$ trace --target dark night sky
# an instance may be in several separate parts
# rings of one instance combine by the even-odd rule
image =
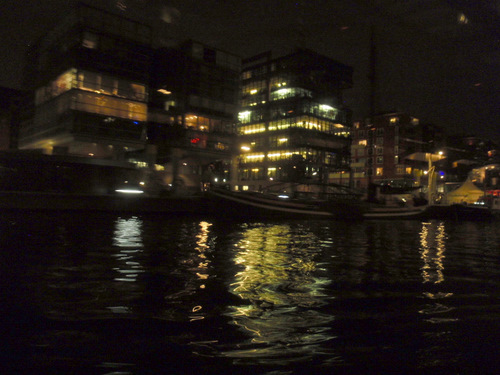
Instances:
[[[345,93],[345,103],[353,109],[355,121],[369,115],[369,82],[368,78],[370,29],[374,25],[377,50],[377,111],[402,111],[426,121],[445,126],[450,133],[467,133],[500,141],[500,0],[494,0],[230,0],[86,0],[90,4],[116,11],[134,18],[139,18],[160,27],[167,43],[174,40],[192,38],[243,57],[272,49],[278,52],[285,52],[297,46],[307,47],[354,67],[354,88]],[[29,43],[37,38],[69,10],[76,0],[21,0],[23,1],[0,1],[0,20],[2,56],[0,60],[0,86],[19,88],[23,54]],[[467,18],[467,23],[460,23],[457,15],[461,11]]]

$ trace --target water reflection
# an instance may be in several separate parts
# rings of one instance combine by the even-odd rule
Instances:
[[[199,230],[196,236],[196,245],[195,249],[197,253],[196,256],[199,259],[194,263],[198,265],[192,269],[199,281],[199,289],[206,289],[205,281],[209,278],[209,266],[210,262],[206,253],[210,250],[209,239],[209,230],[212,224],[202,220],[199,224]],[[200,320],[205,318],[202,305],[197,305],[192,308],[189,317],[190,321]]]
[[[196,236],[197,240],[196,245],[197,245],[196,249],[199,254],[200,261],[198,265],[199,270],[196,274],[200,280],[204,280],[208,279],[209,275],[207,269],[208,269],[209,261],[205,253],[209,247],[208,242],[209,227],[213,224],[203,221],[199,225],[199,232]],[[205,288],[205,284],[201,284],[199,288]]]
[[[138,254],[143,253],[142,230],[143,221],[136,217],[133,217],[128,219],[118,218],[115,224],[115,229],[113,239],[113,245],[117,247],[119,253],[113,254],[119,262],[119,266],[112,268],[120,274],[114,278],[115,281],[124,282],[136,282],[138,274],[144,272],[144,268],[138,260]]]
[[[444,264],[447,236],[444,222],[423,222],[420,234],[420,252],[423,265],[421,268],[423,283],[440,284],[445,281],[444,272]],[[419,311],[422,314],[431,315],[444,313],[453,310],[441,303],[435,302]],[[445,298],[452,297],[453,292],[433,291],[424,291],[422,295],[431,300],[441,300]],[[435,317],[428,321],[436,322]]]
[[[228,313],[233,323],[242,329],[249,337],[248,343],[240,345],[241,349],[224,353],[224,355],[241,359],[250,358],[254,361],[269,364],[275,361],[284,364],[322,354],[321,344],[334,338],[328,327],[334,316],[320,312],[319,308],[327,303],[328,298],[323,288],[331,282],[315,259],[321,252],[322,245],[319,238],[303,225],[259,225],[246,227],[242,232],[242,238],[236,245],[234,262],[243,269],[235,275],[235,281],[231,284],[230,291],[241,298],[241,305],[230,307]]]
[[[423,264],[421,268],[423,285],[429,285],[429,290],[423,292],[424,299],[429,300],[418,311],[423,317],[424,322],[428,324],[427,329],[423,329],[422,334],[423,339],[429,342],[425,350],[420,350],[416,353],[419,360],[419,367],[423,369],[427,367],[439,365],[445,357],[448,363],[457,362],[450,344],[453,340],[453,329],[451,325],[459,320],[453,315],[456,307],[450,306],[454,293],[443,291],[442,287],[445,283],[445,255],[448,236],[446,232],[445,222],[423,222],[420,234],[420,253]]]
[[[444,276],[443,271],[444,267],[443,262],[445,257],[446,243],[446,239],[445,226],[444,222],[434,222],[430,223],[424,222],[420,234],[420,249],[421,257],[424,263],[422,270],[422,276],[424,283],[432,283],[437,284],[444,281]]]
[[[398,222],[341,223],[293,221],[276,224],[244,224],[186,218],[117,217],[113,215],[40,214],[20,216],[10,222],[0,221],[0,240],[2,245],[0,281],[4,287],[3,306],[10,331],[6,341],[16,343],[19,352],[26,353],[16,373],[27,373],[32,366],[39,373],[101,373],[105,372],[162,373],[205,373],[208,367],[218,373],[288,373],[389,373],[488,373],[484,367],[499,368],[498,344],[500,234],[498,223]]]

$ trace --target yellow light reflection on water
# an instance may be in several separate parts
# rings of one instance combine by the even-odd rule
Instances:
[[[208,269],[209,269],[210,262],[207,258],[206,252],[210,249],[209,239],[211,223],[202,220],[199,224],[199,231],[196,235],[196,245],[195,249],[197,253],[198,260],[197,261],[197,267],[195,267],[194,272],[197,278],[203,282],[199,285],[199,289],[205,289],[206,287],[205,282],[210,276]],[[192,307],[189,317],[190,321],[202,320],[205,317],[202,311],[203,307],[200,305]]]
[[[445,257],[446,243],[446,236],[445,227],[443,222],[436,223],[423,223],[421,232],[420,233],[420,253],[424,264],[421,269],[424,283],[433,283],[437,284],[444,281],[444,266],[443,262]]]
[[[332,338],[328,323],[334,319],[333,315],[321,313],[317,309],[324,304],[326,296],[323,287],[331,282],[315,259],[321,252],[322,243],[314,233],[308,231],[299,225],[295,228],[288,225],[268,225],[261,224],[242,229],[242,238],[235,244],[236,252],[233,261],[243,269],[234,276],[234,281],[230,286],[230,291],[248,303],[230,307],[229,316],[233,319],[232,323],[240,327],[250,335],[250,342],[258,345],[223,354],[232,357],[259,357],[259,361],[271,361],[275,352],[288,352],[292,357],[309,356],[314,352],[314,348],[318,343]],[[283,347],[282,342],[287,342],[287,348]]]
[[[444,222],[431,222],[422,224],[422,229],[420,233],[420,252],[423,265],[421,268],[423,283],[439,284],[444,282],[444,263],[447,237]],[[459,319],[445,315],[455,309],[446,305],[440,301],[446,298],[452,297],[454,293],[438,291],[431,292],[424,292],[423,296],[433,302],[424,306],[418,312],[429,317],[425,320],[432,324],[456,321]]]
[[[208,242],[209,233],[209,229],[212,224],[207,222],[203,221],[199,223],[200,230],[196,237],[197,239],[196,245],[197,245],[196,249],[199,253],[198,256],[200,259],[198,266],[199,271],[195,274],[200,278],[198,279],[204,280],[208,279],[209,275],[207,272],[207,269],[209,265],[209,261],[208,261],[205,253],[209,247]],[[199,287],[204,289],[205,285],[204,284]]]

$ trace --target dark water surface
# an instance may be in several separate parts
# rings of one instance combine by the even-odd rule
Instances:
[[[29,374],[293,374],[492,374],[500,372],[500,222],[390,221],[359,222],[298,221],[235,223],[198,218],[174,218],[72,213],[3,213],[0,218],[1,278],[2,373]]]

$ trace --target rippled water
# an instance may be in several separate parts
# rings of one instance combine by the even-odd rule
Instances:
[[[3,367],[16,374],[169,374],[186,373],[285,374],[448,373],[452,374],[497,373],[500,363],[500,222],[390,221],[359,222],[297,221],[234,223],[198,218],[171,218],[97,214],[11,213],[0,216],[2,325],[5,341],[1,359]]]

